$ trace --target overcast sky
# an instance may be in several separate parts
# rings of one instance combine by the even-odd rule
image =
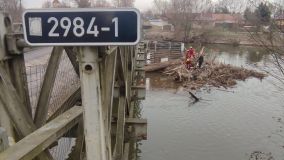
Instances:
[[[41,8],[43,2],[47,1],[45,0],[22,0],[23,2],[24,7],[28,9],[29,8]],[[150,8],[151,8],[153,1],[154,0],[136,0],[135,5],[135,7],[141,10],[146,10]]]

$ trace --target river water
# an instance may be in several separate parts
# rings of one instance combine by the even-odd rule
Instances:
[[[156,74],[147,74],[147,95],[146,100],[142,102],[143,113],[143,117],[148,119],[148,140],[142,142],[140,148],[142,152],[140,155],[142,160],[254,160],[258,159],[269,160],[284,160],[284,90],[278,87],[280,84],[274,78],[270,76],[261,81],[255,78],[251,78],[245,81],[239,81],[236,87],[226,90],[213,88],[210,90],[204,90],[196,93],[197,96],[202,98],[201,102],[193,104],[189,94],[166,77]],[[274,67],[270,65],[270,56],[260,49],[248,47],[240,47],[236,48],[223,46],[208,46],[206,51],[207,55],[217,55],[216,60],[222,62],[254,69],[259,70],[269,67]]]

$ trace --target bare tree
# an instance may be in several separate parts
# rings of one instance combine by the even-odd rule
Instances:
[[[111,4],[106,0],[96,0],[94,3],[94,7],[106,8],[111,7]]]
[[[212,1],[210,0],[192,0],[192,7],[191,5],[192,9],[192,12],[195,13],[199,13],[208,11],[212,6]]]
[[[184,41],[187,41],[187,39],[191,30],[192,26],[191,20],[192,18],[192,0],[172,0],[171,3],[171,7],[173,8],[170,8],[173,12],[170,13],[168,17],[170,17],[170,21],[177,27],[181,29],[183,32],[184,37]]]
[[[91,6],[91,1],[89,0],[75,0],[78,6],[78,8],[87,8]]]
[[[135,0],[113,0],[113,3],[115,7],[133,7],[134,5]]]
[[[43,2],[42,7],[43,8],[70,8],[70,4],[69,4],[65,1],[61,1],[61,2],[57,0],[52,0],[54,1],[48,0],[47,0]]]
[[[48,0],[47,0],[43,2],[42,7],[43,8],[52,8],[52,2]]]
[[[154,0],[154,7],[153,11],[158,14],[165,15],[166,13],[169,9],[170,5],[169,1],[163,0]]]
[[[21,0],[0,0],[0,10],[1,10],[10,14],[14,22],[18,22],[21,21],[21,16],[23,9],[21,4]]]
[[[219,0],[219,4],[218,2],[215,7],[217,8],[219,7],[224,8],[228,8],[229,12],[234,13],[243,13],[243,12],[247,7],[248,3],[247,0],[221,0],[220,2]]]
[[[253,32],[249,31],[248,32],[250,36],[257,44],[261,46],[269,53],[270,53],[273,61],[272,62],[276,67],[278,69],[277,72],[275,70],[269,69],[268,73],[280,81],[284,86],[284,50],[282,46],[284,43],[284,30],[281,28],[283,27],[281,23],[279,25],[276,20],[278,16],[280,17],[284,17],[284,1],[282,0],[276,2],[273,7],[275,7],[274,19],[270,20],[269,24],[265,24],[270,27],[267,28],[263,27],[260,22],[261,29],[257,31]],[[256,8],[258,7],[255,1],[250,0],[250,5]],[[269,5],[273,5],[273,4],[270,3]],[[278,11],[279,13],[276,12]],[[279,20],[282,21],[284,20]]]
[[[176,27],[176,31],[179,32],[183,32],[183,40],[186,41],[188,40],[192,26],[192,22],[194,19],[197,13],[208,11],[211,5],[211,0],[169,0],[171,1],[163,0],[154,0],[154,4],[157,9],[157,11],[165,17],[167,17],[170,22],[171,23]]]

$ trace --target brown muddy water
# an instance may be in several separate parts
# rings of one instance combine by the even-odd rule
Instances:
[[[166,77],[159,74],[147,74],[147,95],[146,100],[142,102],[143,116],[148,119],[148,141],[142,141],[140,157],[141,160],[255,160],[259,159],[264,160],[284,160],[284,90],[276,86],[282,85],[270,76],[261,81],[257,79],[253,78],[243,81],[239,81],[237,86],[228,90],[212,88],[213,89],[205,89],[196,93],[197,96],[202,98],[201,102],[193,104],[189,94]],[[217,61],[259,70],[272,68],[270,61],[270,56],[260,49],[248,47],[240,47],[236,48],[221,46],[207,46],[207,52],[208,54],[217,56]]]

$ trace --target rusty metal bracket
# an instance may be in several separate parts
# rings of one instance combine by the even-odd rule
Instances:
[[[23,54],[23,51],[24,47],[27,47],[27,45],[24,41],[23,38],[23,34],[21,33],[8,33],[5,38],[6,40],[7,49],[10,54]]]

